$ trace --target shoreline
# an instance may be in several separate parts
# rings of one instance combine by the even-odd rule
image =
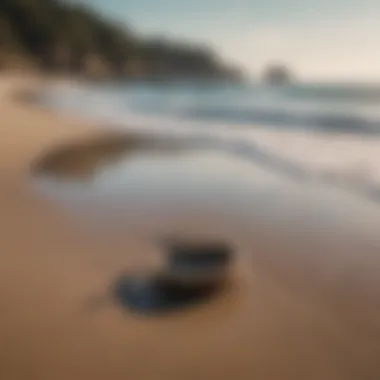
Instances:
[[[110,121],[95,120],[91,121],[91,117],[79,116],[80,112],[75,113],[72,109],[75,118],[94,125],[112,125],[110,132],[146,134],[150,135],[154,133],[166,135],[171,138],[175,136],[186,139],[215,148],[265,166],[268,170],[291,177],[296,180],[301,177],[324,185],[336,187],[372,202],[378,203],[380,190],[380,167],[377,163],[377,158],[380,147],[380,135],[362,134],[355,132],[333,132],[284,129],[266,128],[257,124],[249,127],[225,123],[214,123],[168,120],[164,123],[151,117],[139,116],[135,119],[134,115],[124,116],[128,120],[123,119]]]
[[[336,248],[306,241],[304,246],[283,236],[274,239],[242,221],[233,231],[225,230],[226,234],[239,241],[234,283],[227,293],[205,305],[161,318],[142,318],[128,312],[106,297],[108,289],[123,272],[137,270],[147,264],[156,266],[159,253],[152,242],[127,230],[116,236],[94,236],[82,233],[80,223],[50,200],[43,198],[31,190],[28,183],[31,163],[41,154],[72,142],[83,141],[111,133],[97,128],[96,124],[30,104],[20,103],[9,97],[9,91],[24,88],[26,78],[0,78],[1,137],[0,142],[0,197],[2,237],[0,241],[0,377],[8,380],[97,379],[201,379],[263,379],[328,378],[349,380],[380,377],[378,362],[380,345],[377,299],[380,286],[377,277],[371,277],[380,266],[375,242],[369,240],[376,231],[376,217],[364,240],[352,244],[353,237],[349,236]],[[363,212],[355,214],[365,226],[366,209],[363,205]],[[223,230],[223,221],[204,228]],[[364,278],[370,292],[362,295]],[[38,80],[30,79],[30,86],[39,85]]]

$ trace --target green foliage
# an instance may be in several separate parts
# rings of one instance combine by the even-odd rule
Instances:
[[[81,72],[86,70],[86,63],[91,58],[103,63],[112,75],[128,75],[125,69],[130,62],[139,62],[142,68],[143,75],[195,75],[208,76],[221,75],[224,71],[213,53],[203,47],[187,45],[160,40],[144,41],[135,37],[131,32],[124,27],[104,19],[90,9],[78,4],[73,4],[56,0],[0,0],[0,53],[10,51],[17,51],[22,52],[45,69]]]

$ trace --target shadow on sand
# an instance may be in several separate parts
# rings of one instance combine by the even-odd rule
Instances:
[[[177,140],[170,140],[157,137],[148,137],[141,135],[123,133],[125,134],[114,134],[98,136],[85,141],[76,142],[59,147],[55,147],[52,151],[45,151],[31,164],[31,171],[34,176],[43,176],[75,182],[89,182],[100,172],[138,153],[161,154],[179,154],[188,152],[190,148]]]
[[[213,284],[208,286],[192,287],[182,286],[165,278],[165,276],[157,274],[149,277],[143,277],[123,275],[116,280],[111,289],[111,294],[119,305],[135,313],[145,315],[154,315],[181,310],[186,308],[204,303],[208,301],[223,290],[226,284]]]

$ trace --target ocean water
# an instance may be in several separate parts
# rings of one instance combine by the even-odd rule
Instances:
[[[55,95],[52,100],[56,106],[90,112],[91,116],[111,118],[120,121],[131,115],[143,117],[175,119],[176,122],[237,124],[241,126],[254,125],[268,126],[272,128],[312,130],[329,132],[380,133],[380,87],[365,85],[307,85],[269,86],[246,84],[195,84],[187,83],[167,84],[163,83],[151,84],[132,84],[121,83],[96,86],[70,88],[66,97],[57,100]],[[63,95],[62,91],[58,96]]]
[[[296,179],[324,182],[353,191],[377,201],[380,185],[380,86],[339,84],[300,84],[285,86],[270,86],[247,84],[174,83],[138,84],[134,83],[114,83],[98,85],[66,85],[46,92],[43,99],[45,103],[64,112],[72,112],[78,115],[96,120],[103,126],[148,132],[177,134],[202,140],[217,148],[252,161],[268,170]]]

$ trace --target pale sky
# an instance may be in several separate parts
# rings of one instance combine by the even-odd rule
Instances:
[[[299,77],[310,80],[331,80],[380,81],[380,0],[185,0],[84,0],[93,7],[132,26],[136,30],[146,35],[158,35],[185,39],[208,44],[216,50],[223,58],[237,63],[250,73],[257,74],[266,63],[277,61],[288,64]]]

